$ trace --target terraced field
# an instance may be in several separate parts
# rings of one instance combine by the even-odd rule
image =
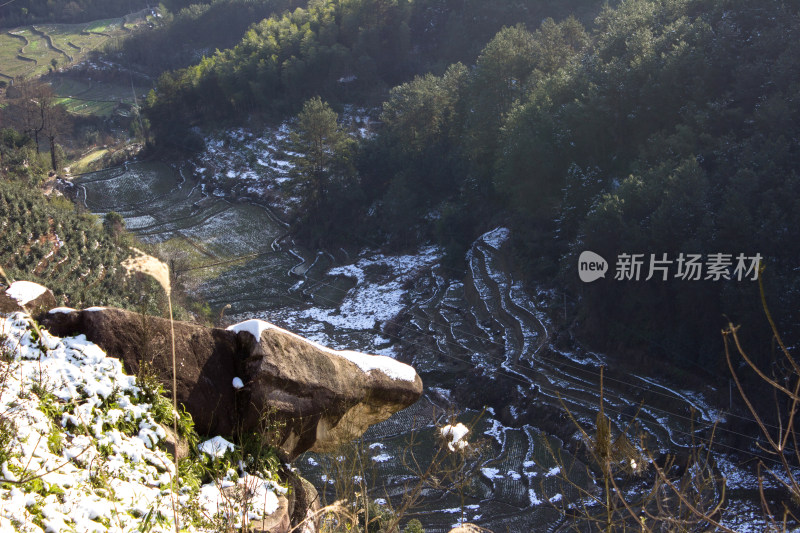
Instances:
[[[143,240],[160,246],[164,254],[179,262],[181,271],[191,277],[200,293],[213,307],[233,303],[233,312],[245,312],[253,308],[268,309],[273,305],[268,294],[255,299],[251,294],[260,294],[260,287],[268,287],[271,276],[288,281],[288,271],[297,261],[291,254],[274,249],[272,242],[286,232],[266,208],[251,203],[235,202],[207,194],[204,187],[191,176],[184,176],[167,165],[156,163],[134,163],[122,167],[85,175],[74,181],[81,189],[81,199],[92,212],[104,213],[113,210],[125,216],[127,227]],[[247,278],[242,280],[238,273],[246,270]]]
[[[132,87],[129,83],[94,82],[90,80],[79,80],[72,77],[60,76],[53,78],[51,84],[56,94],[58,103],[64,104],[69,111],[76,114],[103,116],[108,116],[114,113],[129,113],[129,106],[136,101],[140,101],[141,96],[147,93],[149,87],[137,84]]]
[[[45,24],[0,30],[0,79],[10,80],[20,76],[26,77],[43,75],[53,69],[53,61],[60,69],[87,59],[90,52],[101,48],[113,40],[123,38],[138,27],[146,23],[150,11],[144,10],[124,17],[96,21],[80,24]]]
[[[472,331],[478,330],[477,339],[464,328],[452,328],[447,320],[440,321],[437,315],[442,315],[437,307],[420,308],[440,342],[455,343],[468,349],[478,339],[502,349],[491,363],[480,357],[476,364],[497,367],[516,380],[525,382],[549,403],[558,403],[559,396],[578,419],[592,421],[596,414],[599,385],[599,366],[605,363],[601,356],[590,354],[588,359],[556,349],[549,342],[550,333],[546,317],[540,310],[547,294],[540,294],[541,302],[537,302],[528,297],[521,284],[511,278],[503,264],[499,249],[503,244],[503,234],[502,230],[485,235],[474,244],[468,255],[470,274],[464,302],[456,308],[469,309],[469,314],[460,317]],[[661,386],[653,380],[642,377],[615,375],[611,372],[607,375],[604,385],[606,409],[613,423],[621,430],[631,424],[640,402],[645,405],[636,418],[642,432],[650,437],[650,443],[659,443],[665,450],[690,445],[693,437],[693,424],[686,408],[694,409],[697,413],[696,430],[705,429],[721,417],[721,413],[688,396]],[[677,406],[682,414],[666,419],[667,413],[674,412]],[[439,323],[448,324],[446,328],[436,328]]]

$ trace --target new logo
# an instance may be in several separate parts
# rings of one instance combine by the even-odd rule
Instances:
[[[604,276],[608,269],[608,264],[604,258],[594,252],[588,251],[584,251],[579,255],[578,273],[582,282],[592,282]]]

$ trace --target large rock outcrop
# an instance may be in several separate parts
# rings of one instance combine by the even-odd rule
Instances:
[[[358,438],[370,425],[386,419],[394,413],[416,402],[422,391],[422,381],[411,367],[387,357],[344,351],[331,350],[263,321],[253,320],[232,327],[245,355],[242,371],[248,378],[243,389],[249,405],[242,420],[245,427],[254,427],[260,423],[257,417],[274,409],[280,420],[289,422],[280,438],[284,449],[312,450],[319,452],[332,451],[337,444]]]
[[[329,451],[342,442],[359,436],[369,426],[414,403],[422,393],[422,381],[412,368],[387,357],[331,350],[265,322],[253,320],[228,329],[210,328],[183,322],[174,322],[177,372],[177,398],[191,414],[200,434],[233,436],[240,431],[260,431],[285,452],[288,461],[305,451]],[[172,387],[170,321],[112,308],[91,308],[83,311],[57,309],[40,317],[41,324],[58,336],[83,334],[111,355],[121,358],[128,372],[135,374],[147,363],[169,391]]]

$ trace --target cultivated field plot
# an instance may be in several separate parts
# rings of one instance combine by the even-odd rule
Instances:
[[[101,48],[110,42],[124,38],[139,26],[146,24],[150,11],[144,10],[124,17],[101,20],[80,24],[45,24],[0,30],[0,79],[8,80],[21,76],[37,76],[45,74],[55,67],[62,68],[84,61],[90,52]]]
[[[9,31],[1,35],[0,50],[1,54],[0,59],[0,72],[7,78],[42,74],[47,72],[52,67],[51,60],[64,58],[57,52],[49,48],[47,42],[42,35],[34,32],[31,27],[26,27]]]
[[[232,202],[210,195],[190,176],[185,178],[167,165],[158,163],[132,163],[123,167],[91,173],[75,179],[75,183],[82,187],[81,198],[93,212],[104,213],[114,209],[125,217],[127,227],[144,241],[159,246],[164,256],[176,259],[179,269],[197,285],[203,297],[214,307],[234,303],[233,312],[272,308],[276,305],[277,291],[269,290],[270,284],[284,287],[291,282],[287,272],[299,261],[288,253],[272,250],[272,242],[286,231],[276,223],[265,208],[248,203]]]
[[[85,55],[90,52],[99,48],[107,43],[110,38],[118,38],[127,31],[123,29],[121,18],[112,20],[96,21],[86,24],[46,24],[34,26],[37,30],[49,36],[54,47],[71,56],[73,61],[81,54]]]
[[[109,116],[115,112],[128,113],[129,106],[149,90],[148,87],[119,83],[104,82],[100,83],[89,80],[80,80],[65,76],[59,76],[52,80],[51,84],[56,94],[59,98],[58,103],[64,104],[70,112],[77,114],[104,116]]]

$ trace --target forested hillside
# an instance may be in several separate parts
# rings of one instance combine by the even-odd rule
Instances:
[[[605,349],[620,347],[718,362],[718,332],[726,317],[758,328],[764,324],[756,283],[734,280],[645,280],[648,264],[639,282],[613,280],[615,258],[622,253],[665,254],[674,260],[681,254],[760,254],[765,258],[767,298],[783,325],[797,324],[798,290],[794,267],[800,252],[791,229],[798,226],[798,44],[798,7],[776,0],[754,3],[737,0],[632,0],[605,9],[588,25],[573,17],[539,20],[530,10],[514,11],[511,3],[492,7],[492,22],[504,25],[473,59],[456,22],[481,11],[477,4],[460,3],[458,9],[422,2],[330,0],[270,18],[252,27],[238,45],[202,60],[198,65],[164,75],[148,100],[147,113],[161,141],[180,138],[191,124],[211,124],[257,112],[266,114],[298,109],[302,101],[316,95],[334,104],[365,103],[393,85],[381,114],[382,129],[345,155],[357,171],[342,199],[353,204],[336,210],[350,214],[342,224],[326,224],[329,241],[357,233],[400,249],[432,238],[447,247],[450,266],[458,267],[470,241],[495,221],[512,224],[519,267],[532,280],[554,282],[567,288],[570,314],[586,336]],[[588,248],[612,263],[606,279],[584,286],[575,275],[578,253]],[[426,25],[442,30],[429,35],[421,29]],[[443,59],[463,60],[444,68]]]
[[[0,10],[0,27],[9,27],[46,22],[82,22],[104,18],[116,17],[127,14],[133,10],[143,9],[149,6],[148,2],[141,1],[97,0],[72,0],[68,2],[56,2],[44,0],[33,0],[24,2],[4,2]]]
[[[394,89],[383,110],[384,129],[361,152],[362,185],[376,208],[368,226],[380,228],[380,237],[400,246],[434,235],[458,259],[476,234],[498,217],[511,217],[520,266],[531,280],[556,279],[569,290],[574,317],[583,332],[605,350],[622,347],[703,362],[719,361],[719,330],[727,318],[756,330],[765,324],[755,282],[735,281],[646,280],[648,262],[639,281],[614,281],[614,259],[621,253],[665,254],[674,261],[681,254],[732,254],[733,268],[737,254],[764,256],[768,302],[785,327],[796,325],[799,296],[795,269],[800,250],[793,233],[799,221],[798,139],[800,61],[798,7],[781,2],[634,0],[603,12],[588,31],[575,21],[545,22],[533,32],[521,27],[504,28],[484,49],[473,68],[455,64],[442,76],[423,76]],[[602,280],[587,286],[576,277],[579,252],[592,249],[610,261],[611,272]]]
[[[308,3],[307,7],[272,16],[252,26],[236,46],[204,57],[197,65],[162,75],[148,102],[147,115],[162,141],[175,141],[186,135],[187,125],[201,123],[210,124],[245,118],[253,112],[276,114],[297,111],[305,99],[316,96],[341,103],[378,104],[391,87],[429,70],[442,71],[452,61],[473,61],[477,52],[502,25],[523,22],[537,24],[544,17],[574,12],[592,15],[597,12],[601,3],[595,0],[547,1],[532,3],[522,3],[505,0],[489,4],[475,0],[448,2],[441,0],[316,0]]]
[[[167,13],[160,18],[158,26],[151,31],[137,33],[122,42],[115,54],[122,64],[134,66],[138,70],[149,73],[154,77],[167,70],[186,67],[195,63],[201,56],[213,54],[215,50],[230,48],[240,41],[245,31],[253,22],[264,19],[275,13],[279,13],[306,4],[303,0],[216,0],[209,3],[194,3],[174,13]]]
[[[0,27],[10,27],[47,22],[54,22],[75,23],[122,16],[146,8],[155,8],[161,5],[172,11],[176,11],[191,4],[191,0],[166,0],[160,3],[141,0],[72,0],[56,2],[52,0],[28,0],[24,1],[3,2],[0,6]]]

